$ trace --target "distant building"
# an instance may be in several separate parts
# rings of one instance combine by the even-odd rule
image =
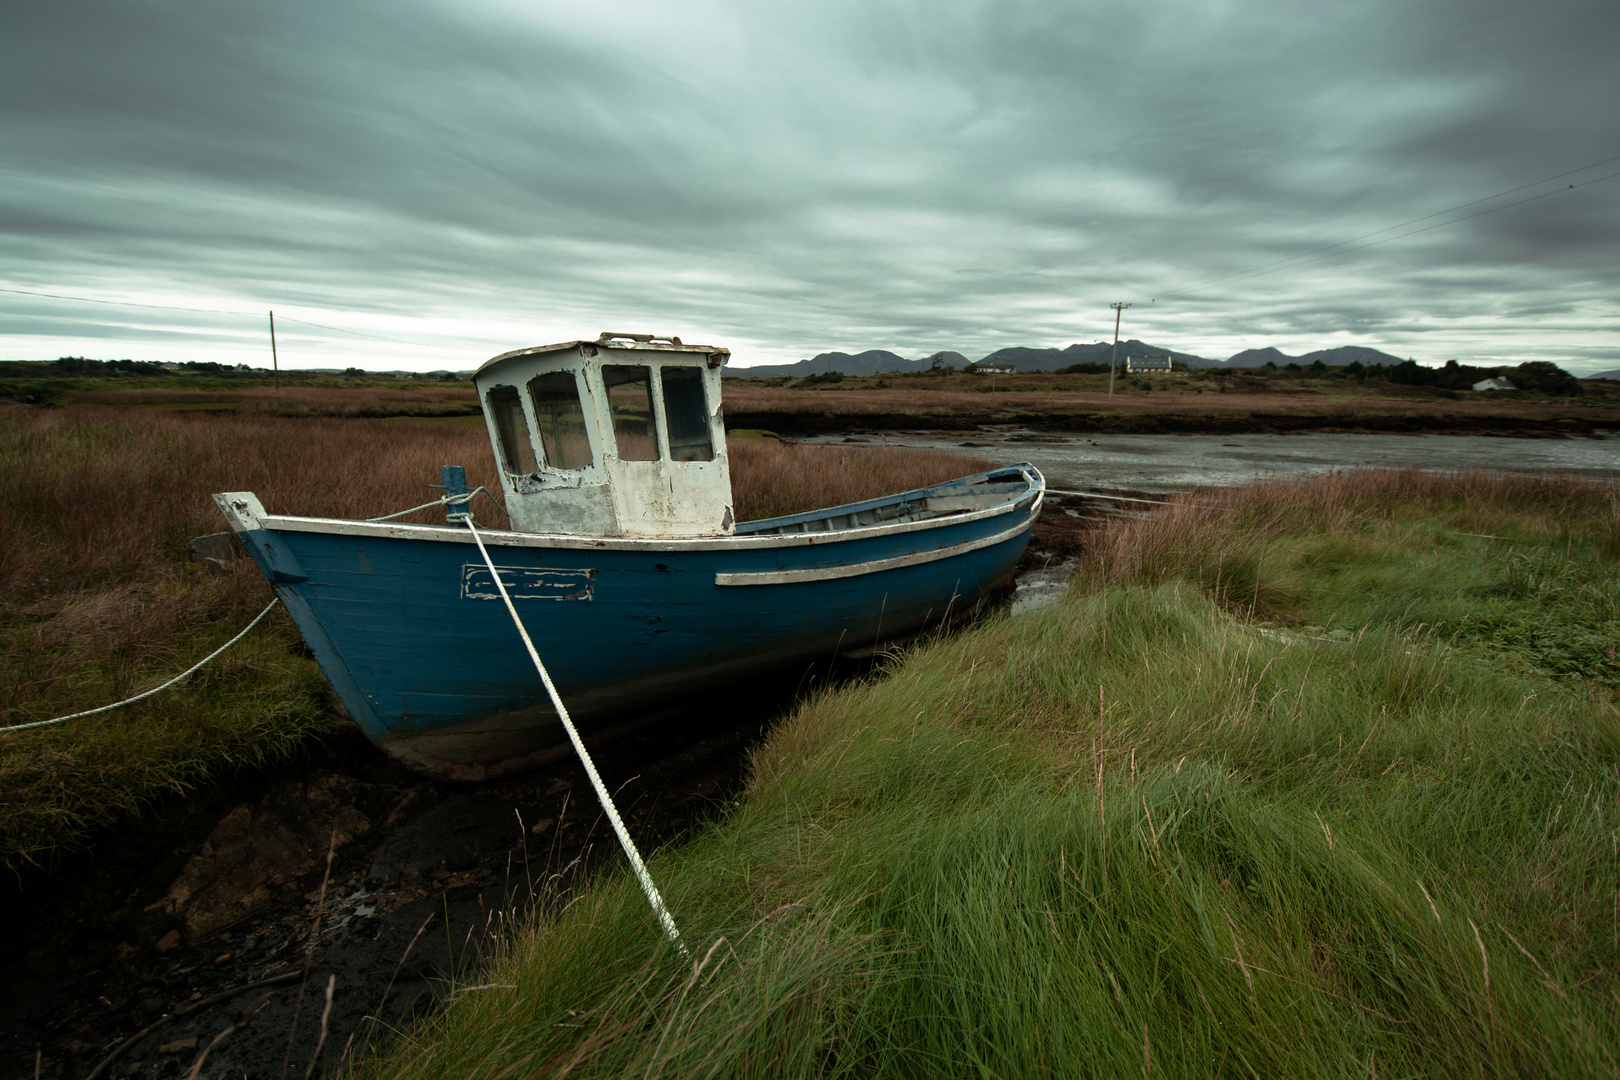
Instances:
[[[969,373],[980,374],[1012,374],[1016,372],[1016,366],[1010,363],[998,362],[981,362],[967,365],[963,370]]]
[[[1173,365],[1172,358],[1168,355],[1146,355],[1142,356],[1127,356],[1125,363],[1125,373],[1130,374],[1169,374],[1173,372]]]
[[[1472,384],[1471,389],[1475,391],[1511,391],[1519,389],[1511,381],[1504,377],[1495,377],[1478,381]]]

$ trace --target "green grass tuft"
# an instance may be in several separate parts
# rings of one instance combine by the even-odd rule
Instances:
[[[1619,713],[1608,685],[1572,674],[1553,680],[1535,663],[1424,617],[1443,606],[1460,619],[1472,589],[1507,582],[1522,600],[1579,589],[1567,575],[1482,560],[1435,504],[1391,503],[1410,477],[1359,478],[1337,514],[1300,512],[1301,491],[1273,491],[1274,505],[1245,508],[1266,539],[1190,528],[1177,516],[1119,526],[1083,586],[1050,611],[994,621],[910,652],[881,678],[810,701],[759,750],[745,798],[691,844],[651,863],[694,952],[693,965],[675,962],[631,880],[615,877],[538,914],[477,979],[517,988],[470,993],[358,1071],[385,1076],[1235,1075],[1612,1075],[1615,1065],[1620,964]],[[1591,525],[1522,524],[1521,544],[1548,543],[1602,608],[1612,576]],[[1540,515],[1517,491],[1469,513]],[[1255,592],[1270,598],[1271,627],[1246,620]],[[1217,568],[1248,561],[1247,598]],[[1108,572],[1108,550],[1138,558],[1135,573]],[[1181,572],[1142,572],[1146,553]],[[1157,530],[1180,529],[1180,550]],[[1418,582],[1421,595],[1386,595]]]

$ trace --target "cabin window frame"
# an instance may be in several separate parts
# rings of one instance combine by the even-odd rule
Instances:
[[[581,365],[571,364],[535,372],[524,380],[520,396],[531,426],[531,440],[538,471],[561,475],[578,476],[595,466],[602,459],[603,449],[596,430],[598,423],[592,380]],[[546,455],[539,413],[534,396],[534,384],[545,377],[563,374],[573,377],[575,391],[575,400],[579,408],[583,435],[590,458],[582,464],[568,467],[552,463]]]
[[[516,477],[530,476],[538,468],[540,459],[534,443],[534,418],[530,416],[521,387],[508,383],[497,383],[489,387],[484,396],[484,400],[501,458],[500,465],[506,475]],[[521,420],[524,428],[523,432],[509,431],[502,421],[503,416],[509,418],[514,416]],[[515,413],[506,405],[497,406],[494,399],[504,391],[509,392],[513,403],[517,406]],[[518,451],[520,458],[526,453],[531,468],[524,470],[524,460],[513,461],[513,450]],[[513,442],[521,435],[521,440]]]
[[[619,362],[608,362],[604,360],[592,370],[593,380],[601,383],[607,426],[612,434],[614,455],[618,461],[644,463],[671,461],[665,436],[667,424],[664,419],[660,391],[662,365],[642,360]],[[613,409],[612,395],[614,387],[609,384],[607,374],[608,367],[625,368],[639,368],[646,371],[649,413],[647,420],[652,429],[653,456],[649,458],[625,457],[620,450],[617,425]]]
[[[689,465],[710,463],[719,459],[725,439],[716,437],[713,408],[711,410],[710,379],[707,367],[693,363],[667,362],[658,365],[658,372],[655,381],[655,396],[660,416],[660,449],[663,460],[672,464]],[[693,372],[701,404],[701,427],[707,437],[707,457],[675,458],[671,437],[673,431],[668,404],[664,391],[666,374],[673,370]]]

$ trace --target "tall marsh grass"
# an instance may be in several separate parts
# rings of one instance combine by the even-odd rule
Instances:
[[[1349,471],[1306,480],[1263,482],[1176,502],[1152,520],[1115,520],[1092,546],[1083,579],[1092,587],[1121,577],[1152,582],[1188,579],[1231,610],[1320,634],[1347,634],[1371,623],[1431,628],[1437,633],[1495,645],[1498,650],[1555,674],[1585,675],[1620,685],[1620,485],[1553,475],[1409,471]]]
[[[677,963],[628,877],[608,880],[539,911],[476,978],[496,988],[466,995],[357,1071],[387,1077],[696,1076],[1356,1076],[1613,1075],[1620,1032],[1620,716],[1612,689],[1580,676],[1557,679],[1413,618],[1400,594],[1412,573],[1368,573],[1355,626],[1299,627],[1356,591],[1317,583],[1292,554],[1318,535],[1337,535],[1336,577],[1389,558],[1384,544],[1425,537],[1431,577],[1472,583],[1510,573],[1485,538],[1441,537],[1493,528],[1614,572],[1604,491],[1556,481],[1360,474],[1232,495],[1226,518],[1192,516],[1193,507],[1111,528],[1104,557],[1054,609],[985,623],[906,653],[880,678],[808,702],[758,749],[743,799],[690,844],[650,862],[694,955]],[[1227,571],[1243,557],[1258,568],[1233,588]],[[1484,564],[1472,578],[1454,563]]]
[[[73,404],[148,408],[174,411],[197,410],[230,411],[242,414],[309,417],[481,416],[475,391],[464,383],[442,386],[385,387],[293,386],[277,389],[265,386],[242,388],[219,387],[197,390],[180,388],[98,389],[82,391],[73,396]]]
[[[994,467],[992,462],[948,451],[911,448],[902,451],[878,446],[785,444],[772,440],[736,440],[728,446],[737,520],[751,521],[853,502],[922,487]]]
[[[0,627],[0,723],[13,724],[63,715],[130,697],[188,667],[230,637],[270,600],[272,593],[254,564],[243,558],[217,576],[188,561],[188,539],[225,529],[211,493],[252,489],[273,512],[361,518],[389,513],[430,500],[442,464],[463,464],[470,482],[500,490],[482,419],[356,419],[87,407],[0,411]],[[179,791],[222,769],[282,758],[329,722],[323,683],[286,616],[277,611],[241,645],[183,686],[125,709],[51,728],[0,736],[0,865],[16,866],[84,838],[164,791]],[[970,473],[984,465],[949,454],[858,448],[842,451],[741,442],[732,448],[737,504],[744,514],[767,516],[866,497]],[[504,527],[500,513],[481,500],[474,509],[488,525]],[[407,520],[443,523],[443,512],[428,510]]]

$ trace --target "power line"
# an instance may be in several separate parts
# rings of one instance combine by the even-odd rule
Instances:
[[[473,354],[482,355],[482,351],[463,348],[426,343],[369,334],[326,325],[292,317],[284,314],[282,322],[292,322],[373,340],[403,344]]]
[[[1220,283],[1277,272],[1292,265],[1302,265],[1365,249],[1527,203],[1620,176],[1620,171],[1464,215],[1365,244],[1361,241],[1488,202],[1620,160],[1619,155],[1530,183],[1349,239],[1184,287],[1167,293],[1161,293],[1156,299],[1183,295]]]

